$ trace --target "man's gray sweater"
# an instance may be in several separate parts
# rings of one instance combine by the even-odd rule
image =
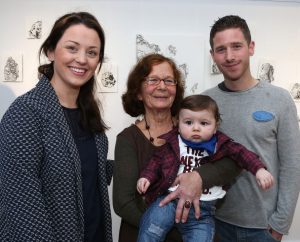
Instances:
[[[259,82],[256,86],[246,91],[231,92],[223,91],[217,86],[202,93],[210,96],[215,99],[219,107],[222,119],[220,130],[259,155],[264,163],[275,178],[275,185],[270,189],[266,191],[262,191],[258,186],[254,176],[247,171],[243,171],[231,187],[225,197],[224,202],[217,210],[216,217],[225,222],[235,225],[248,228],[265,228],[269,225],[277,231],[286,235],[292,222],[294,212],[297,202],[300,186],[300,135],[296,107],[289,93],[285,90],[265,82]]]

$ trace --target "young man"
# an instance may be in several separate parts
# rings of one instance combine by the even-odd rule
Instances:
[[[287,234],[291,224],[300,188],[300,136],[296,110],[294,103],[289,93],[283,89],[266,82],[257,80],[251,75],[249,64],[250,58],[254,53],[255,44],[251,39],[251,35],[246,21],[238,16],[225,16],[216,21],[211,30],[210,35],[211,55],[224,77],[224,81],[217,86],[204,92],[216,100],[222,115],[221,131],[230,135],[235,140],[259,155],[275,179],[275,186],[267,192],[263,192],[256,184],[255,178],[244,170],[231,187],[222,203],[216,211],[217,224],[216,238],[222,242],[249,241],[258,242],[281,241],[283,234]]]

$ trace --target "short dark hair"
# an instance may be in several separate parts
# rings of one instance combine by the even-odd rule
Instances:
[[[229,29],[234,28],[239,28],[242,32],[248,44],[250,44],[251,40],[251,34],[248,26],[246,21],[242,18],[236,15],[228,15],[221,18],[220,18],[216,21],[215,22],[211,29],[210,34],[210,44],[212,51],[213,49],[213,38],[215,37],[216,33]]]
[[[202,95],[198,94],[199,95],[191,95],[184,98],[180,105],[180,110],[182,109],[186,109],[197,112],[195,111],[207,110],[211,111],[214,115],[216,122],[219,123],[221,122],[221,119],[218,106],[214,99],[206,95]]]
[[[62,37],[66,30],[72,26],[82,24],[88,28],[95,30],[98,34],[100,40],[101,46],[99,56],[100,69],[99,67],[98,71],[100,71],[101,65],[104,57],[105,41],[105,37],[104,32],[100,24],[96,18],[91,14],[87,12],[73,12],[64,15],[57,19],[49,35],[43,43],[39,51],[39,58],[43,54],[48,57],[48,51],[54,51],[59,41]],[[81,125],[88,130],[92,132],[103,132],[107,127],[102,119],[98,105],[101,104],[94,98],[95,86],[96,79],[93,75],[90,80],[83,85],[80,90],[77,100],[77,104],[80,110]],[[46,76],[50,81],[54,73],[54,66],[53,61],[47,64],[43,64],[38,67],[39,77]]]
[[[152,67],[161,63],[166,62],[170,65],[173,71],[174,78],[177,82],[176,91],[176,95],[173,103],[171,108],[171,112],[172,116],[177,115],[179,109],[179,105],[183,98],[184,91],[181,72],[180,72],[175,63],[172,59],[166,57],[160,54],[149,54],[140,59],[137,63],[133,68],[129,74],[127,82],[127,88],[126,92],[122,95],[122,99],[123,107],[126,113],[133,117],[136,117],[142,114],[145,114],[145,110],[144,105],[142,101],[138,99],[138,95],[139,95],[141,91],[141,87],[146,78],[150,73],[152,71]]]

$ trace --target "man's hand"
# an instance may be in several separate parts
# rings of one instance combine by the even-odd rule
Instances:
[[[191,207],[187,206],[189,201],[194,207],[195,211],[195,216],[197,219],[200,217],[200,213],[199,200],[202,193],[202,180],[198,172],[194,171],[193,172],[180,174],[176,179],[173,185],[179,185],[175,191],[171,193],[167,196],[160,202],[160,206],[163,206],[173,200],[179,198],[177,205],[175,220],[176,224],[180,222],[185,223],[188,217],[190,208]]]
[[[273,229],[269,226],[268,231],[269,229],[269,232],[274,239],[278,241],[281,241],[283,236],[283,235]]]

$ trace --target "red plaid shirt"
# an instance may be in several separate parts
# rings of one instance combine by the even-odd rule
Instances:
[[[173,183],[177,175],[180,163],[180,156],[178,136],[178,128],[174,128],[174,129],[158,138],[166,139],[166,143],[158,149],[142,171],[140,176],[148,179],[151,185],[145,195],[145,199],[147,203],[151,203],[159,196],[166,193],[168,189]],[[242,145],[233,141],[233,140],[223,133],[217,130],[216,137],[217,137],[216,152],[209,156],[202,158],[200,162],[201,165],[209,162],[213,162],[224,157],[228,157],[237,162],[240,167],[245,169],[255,175],[258,169],[262,168],[266,168],[259,158],[257,154],[247,149]]]

